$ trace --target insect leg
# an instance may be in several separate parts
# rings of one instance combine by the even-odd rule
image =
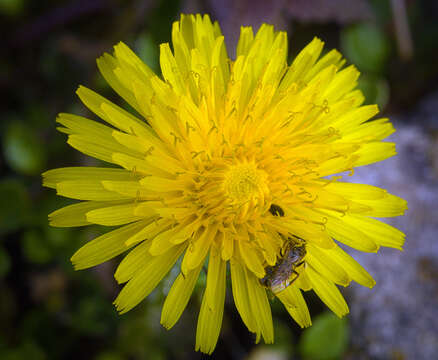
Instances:
[[[294,270],[291,272],[296,275],[292,280],[291,278],[289,285],[290,285],[298,279],[299,275],[299,273]]]

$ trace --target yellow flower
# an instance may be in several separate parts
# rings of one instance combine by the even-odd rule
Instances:
[[[405,201],[374,186],[341,182],[341,177],[336,175],[395,155],[395,144],[380,141],[395,131],[388,119],[369,120],[379,111],[375,105],[363,106],[363,94],[355,89],[359,74],[354,66],[345,67],[341,54],[334,49],[321,57],[323,42],[316,38],[304,48],[288,67],[287,62],[287,35],[264,23],[254,37],[252,27],[242,27],[235,60],[229,59],[220,27],[207,16],[182,15],[172,28],[172,48],[166,43],[159,46],[162,77],[157,75],[122,42],[114,47],[114,55],[106,54],[96,61],[101,73],[114,90],[139,113],[133,115],[87,88],[80,86],[77,93],[86,106],[110,126],[70,114],[60,114],[57,120],[62,126],[59,130],[68,134],[68,144],[85,154],[119,166],[115,167],[74,167],[51,170],[43,174],[45,186],[55,188],[59,195],[84,201],[60,209],[49,215],[51,226],[68,227],[95,224],[120,227],[92,240],[73,255],[72,261],[76,269],[92,267],[131,249],[118,267],[114,277],[120,283],[126,283],[114,303],[120,313],[126,313],[148,296],[181,256],[180,273],[165,300],[161,320],[164,327],[171,328],[177,321],[187,304],[202,268],[208,259],[208,276],[197,325],[196,349],[210,354],[216,346],[223,316],[228,261],[235,305],[248,329],[269,344],[275,340],[268,293],[274,293],[301,327],[312,325],[302,291],[313,290],[338,317],[348,314],[348,307],[336,285],[347,286],[352,280],[370,288],[376,282],[359,264],[338,246],[335,240],[361,251],[376,253],[381,246],[402,249],[404,233],[373,218],[402,215],[407,207]],[[299,246],[305,253],[296,256]]]

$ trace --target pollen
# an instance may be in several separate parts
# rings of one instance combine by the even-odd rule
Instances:
[[[266,188],[266,181],[267,175],[263,170],[259,170],[254,163],[243,163],[231,167],[226,174],[223,185],[224,191],[231,204],[241,205],[250,202],[254,204],[257,203],[263,203],[264,199],[264,192]]]

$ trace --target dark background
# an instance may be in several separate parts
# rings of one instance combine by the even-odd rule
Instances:
[[[108,360],[131,359],[196,359],[204,356],[194,352],[196,324],[205,278],[201,278],[182,318],[170,332],[159,325],[161,306],[177,269],[140,306],[120,317],[111,303],[120,289],[113,278],[114,269],[120,258],[89,270],[75,272],[69,260],[76,249],[103,230],[97,227],[74,229],[49,228],[46,214],[71,202],[56,196],[54,190],[41,188],[41,172],[56,167],[99,164],[96,160],[88,158],[70,148],[65,142],[65,136],[56,132],[55,117],[60,112],[89,115],[74,93],[80,83],[125,106],[98,74],[95,59],[121,41],[125,42],[153,69],[158,72],[158,44],[170,41],[171,24],[183,13],[207,12],[221,24],[232,57],[241,24],[257,27],[263,22],[275,24],[278,29],[289,31],[290,59],[316,35],[326,41],[326,49],[337,48],[362,72],[360,87],[366,93],[368,103],[378,103],[384,114],[392,117],[408,138],[405,153],[419,155],[408,160],[421,185],[425,181],[436,191],[438,139],[438,1],[429,0],[311,0],[241,1],[90,0],[62,1],[0,0],[0,95],[1,106],[0,139],[0,359],[85,359]],[[421,347],[409,337],[398,345],[383,337],[373,336],[366,343],[356,338],[370,336],[360,311],[388,287],[376,288],[364,298],[355,294],[354,288],[344,292],[354,313],[341,321],[331,315],[313,293],[305,293],[315,325],[302,332],[277,300],[272,302],[276,340],[273,346],[255,345],[254,338],[240,320],[228,290],[221,336],[212,358],[237,359],[356,359],[369,358],[403,360],[416,353],[421,360]],[[438,302],[438,251],[415,259],[415,267],[426,285],[432,300]],[[422,200],[407,187],[400,187],[397,194],[423,206]],[[410,324],[406,319],[395,322],[395,333]],[[383,314],[394,312],[391,302],[384,300]],[[414,238],[415,248],[423,247],[427,254],[429,245]],[[415,305],[395,314],[423,311]],[[390,291],[389,298],[408,297]],[[433,325],[426,322],[423,330],[428,331]],[[408,250],[407,262],[414,262]],[[420,174],[427,171],[427,182]],[[381,351],[374,351],[372,346],[380,346]],[[421,222],[411,226],[421,229]],[[403,218],[397,224],[403,229]],[[392,281],[401,275],[393,273]],[[437,224],[433,217],[428,224]],[[401,182],[396,175],[390,179]],[[400,253],[390,250],[398,257]]]

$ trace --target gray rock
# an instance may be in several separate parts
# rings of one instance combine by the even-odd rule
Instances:
[[[388,139],[396,142],[398,155],[380,163],[356,169],[352,182],[372,184],[386,189],[391,193],[402,197],[407,200],[409,209],[403,217],[384,220],[405,232],[406,240],[403,253],[394,249],[382,248],[377,255],[349,251],[372,275],[378,284],[371,290],[354,284],[349,290],[350,306],[351,337],[353,352],[347,358],[356,359],[408,359],[425,360],[436,359],[438,355],[438,270],[438,180],[432,166],[433,155],[433,140],[430,134],[417,125],[403,125],[392,118],[393,122],[398,131]],[[434,104],[438,111],[438,101]]]

